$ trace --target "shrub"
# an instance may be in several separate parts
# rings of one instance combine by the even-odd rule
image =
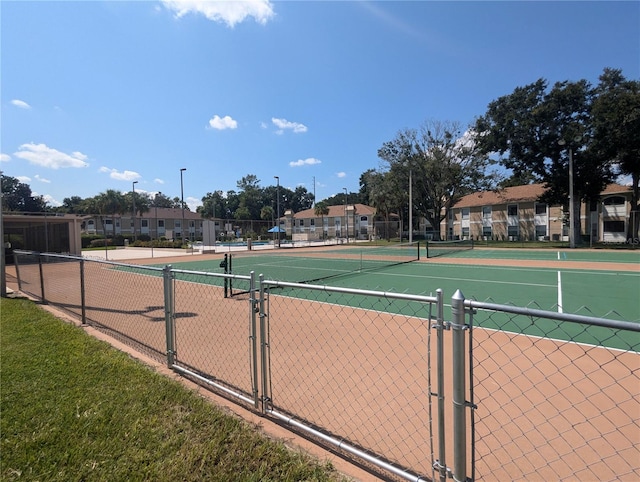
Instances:
[[[90,243],[88,247],[93,248],[104,247],[105,245],[105,239],[103,238],[101,239],[93,239]],[[110,239],[106,239],[106,245],[109,246],[113,246],[113,239],[109,238]]]

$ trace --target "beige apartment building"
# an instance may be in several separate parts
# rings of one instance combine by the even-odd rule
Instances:
[[[519,241],[542,240],[568,240],[568,213],[559,205],[551,205],[538,201],[545,190],[543,183],[505,188],[499,191],[479,192],[464,196],[449,212],[448,216],[441,224],[441,233],[446,239],[503,240]],[[582,235],[587,237],[591,235],[594,242],[625,242],[628,222],[631,214],[631,187],[611,184],[602,193],[599,201],[588,206],[583,202],[580,207],[580,215]]]

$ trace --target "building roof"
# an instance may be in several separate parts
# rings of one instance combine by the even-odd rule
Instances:
[[[346,205],[350,213],[355,206],[355,214],[373,216],[376,212],[375,208],[367,205],[357,203]],[[323,217],[344,217],[345,213],[345,204],[328,206],[329,209],[329,213]],[[315,213],[315,208],[308,209],[293,214],[296,219],[305,219],[320,218]]]
[[[625,186],[617,184],[610,184],[602,191],[601,195],[622,194],[627,193],[631,193],[632,191],[632,186]]]
[[[138,217],[153,219],[157,218],[174,219],[182,219],[182,209],[178,208],[157,208],[157,213],[155,207],[151,207],[148,211],[142,214],[141,217],[138,213]],[[199,219],[203,219],[200,213],[195,212],[185,209],[184,212],[184,218],[190,220]]]
[[[7,212],[3,213],[3,219],[8,222],[12,220],[20,221],[35,222],[33,223],[42,222],[59,223],[71,221],[81,221],[84,217],[74,214],[43,212],[17,212]]]
[[[465,196],[455,204],[455,208],[466,207],[470,207],[505,204],[530,201],[534,201],[540,198],[546,189],[543,184],[530,184],[505,188],[495,191],[476,192]]]
[[[453,206],[456,208],[487,206],[492,205],[511,204],[521,202],[532,202],[538,200],[546,190],[544,183],[526,185],[509,187],[494,191],[477,192],[465,196]],[[631,187],[614,184],[610,184],[603,190],[602,195],[606,195],[623,193],[627,193],[631,191]]]

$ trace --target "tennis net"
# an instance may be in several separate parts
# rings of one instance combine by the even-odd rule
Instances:
[[[230,254],[231,274],[241,274],[245,275],[252,271],[268,280],[304,283],[312,283],[332,278],[383,269],[392,266],[420,260],[420,242],[414,242],[379,246],[348,247],[295,254],[290,249],[284,255],[279,252],[263,252],[266,254],[248,254],[244,255],[239,253]],[[243,293],[247,291],[237,280],[233,280],[232,295]]]
[[[465,251],[473,249],[473,240],[467,240],[435,241],[427,241],[426,246],[427,258],[432,258],[442,256],[448,256],[458,252]]]

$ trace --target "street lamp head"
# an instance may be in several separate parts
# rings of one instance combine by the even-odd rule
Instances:
[[[182,171],[186,171],[188,169],[184,168],[182,168],[180,169],[181,173]]]

